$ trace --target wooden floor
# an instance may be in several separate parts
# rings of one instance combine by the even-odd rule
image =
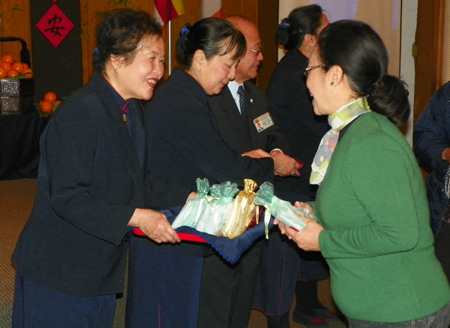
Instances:
[[[332,298],[330,291],[329,278],[320,282],[319,283],[319,298],[323,305],[333,310],[337,310],[336,306]],[[266,320],[265,316],[261,313],[259,311],[253,310],[252,313],[248,328],[267,328]],[[329,328],[345,328],[347,327],[343,322],[336,320],[329,320]],[[290,328],[303,328],[306,327],[292,320],[292,313],[294,310],[294,303],[291,309],[291,313]]]
[[[12,311],[11,307],[13,299],[13,290],[15,271],[11,264],[10,259],[18,237],[28,217],[31,212],[34,200],[36,185],[36,180],[32,179],[24,179],[22,180],[0,181],[0,290],[0,328],[10,328]],[[325,280],[319,284],[319,297],[323,304],[331,309],[336,309],[330,293],[329,280]],[[117,303],[116,315],[114,323],[114,328],[124,328],[125,299],[120,299]],[[265,317],[261,312],[253,310],[248,328],[263,328],[267,327]],[[330,328],[345,328],[344,324],[338,321],[330,321]],[[302,325],[295,323],[291,319],[291,328],[302,328]]]

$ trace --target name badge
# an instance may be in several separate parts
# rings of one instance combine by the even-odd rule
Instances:
[[[253,122],[258,132],[261,132],[270,127],[274,125],[274,122],[269,112],[266,113],[253,120]]]

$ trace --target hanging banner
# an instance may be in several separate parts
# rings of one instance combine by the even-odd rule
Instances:
[[[74,27],[74,24],[70,20],[60,9],[55,3],[49,10],[42,18],[37,24],[36,26],[41,32],[50,42],[56,49],[59,45],[65,38]]]

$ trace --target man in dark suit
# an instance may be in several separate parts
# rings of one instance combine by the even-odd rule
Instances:
[[[218,95],[207,97],[214,115],[215,123],[221,135],[230,148],[240,153],[257,152],[264,156],[288,156],[284,153],[289,151],[289,144],[279,130],[268,111],[268,105],[264,93],[248,80],[256,78],[258,74],[258,70],[263,58],[260,34],[255,24],[246,17],[238,16],[231,16],[226,19],[244,34],[247,45],[247,52],[236,67],[235,80],[230,82]],[[217,293],[218,284],[222,290],[220,297],[221,307],[229,309],[229,327],[247,327],[250,316],[255,289],[257,272],[259,267],[263,239],[252,246],[236,265],[229,265],[218,257],[214,264],[214,270],[220,267],[222,271],[221,278],[225,277],[229,278],[209,282],[216,288],[208,288],[208,282],[202,282],[201,298],[213,299],[214,295],[208,295],[213,292]],[[212,323],[215,313],[206,313],[200,306],[199,316],[207,317]]]
[[[263,59],[261,40],[258,29],[255,24],[246,17],[238,16],[232,16],[227,18],[230,22],[244,34],[247,44],[247,51],[236,68],[236,75],[234,81],[229,82],[228,86],[224,88],[220,94],[209,97],[209,102],[216,119],[216,123],[222,136],[229,146],[236,151],[243,153],[258,149],[265,151],[273,157],[289,151],[289,144],[276,125],[268,111],[268,106],[265,94],[250,81],[257,77],[259,67]],[[243,88],[245,109],[241,108],[240,86]]]

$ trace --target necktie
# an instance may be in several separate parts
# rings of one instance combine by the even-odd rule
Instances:
[[[247,112],[247,96],[243,87],[244,86],[239,86],[238,90],[238,94],[240,98],[239,100],[240,106],[240,110],[241,116],[244,122],[245,127],[245,131],[249,139],[251,139],[251,137],[249,123]]]
[[[247,127],[248,125],[248,121],[247,110],[246,105],[247,107],[246,98],[246,94],[244,89],[243,86],[239,86],[238,91],[239,92],[237,92],[240,98],[239,100],[241,116],[246,124]]]

